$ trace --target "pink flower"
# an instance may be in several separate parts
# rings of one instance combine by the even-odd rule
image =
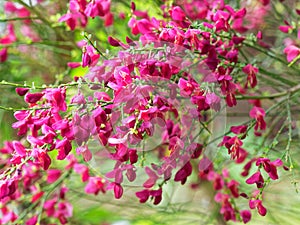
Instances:
[[[155,172],[148,167],[145,167],[145,170],[148,176],[149,176],[148,180],[144,182],[143,186],[146,188],[150,188],[154,186],[156,182],[159,177],[157,176]]]
[[[52,170],[48,170],[47,173],[47,182],[49,183],[53,183],[59,178],[61,174],[61,170],[55,169],[50,169]]]
[[[221,101],[220,97],[218,96],[214,93],[208,93],[204,96],[206,97],[205,100],[208,105],[210,105],[210,107],[216,111],[219,111],[221,107],[220,101]]]
[[[44,170],[47,170],[49,167],[51,163],[51,159],[47,153],[43,151],[39,152],[38,150],[37,157],[38,158],[36,158],[39,163]]]
[[[279,26],[279,30],[283,32],[284,33],[288,33],[293,30],[293,27],[289,25],[284,25],[286,26]]]
[[[290,45],[284,49],[284,53],[287,55],[287,61],[290,62],[294,60],[300,53],[300,48],[299,48],[294,45]]]
[[[6,61],[7,59],[7,54],[8,56],[7,52],[7,48],[4,48],[0,50],[0,62],[2,63]]]
[[[262,205],[262,201],[258,199],[254,200],[252,199],[250,200],[249,201],[249,205],[250,209],[252,209],[257,208],[258,212],[261,216],[265,216],[267,212],[267,209]]]
[[[154,205],[156,205],[160,203],[162,199],[162,189],[160,188],[157,190],[151,190],[145,189],[139,192],[136,192],[136,196],[140,199],[140,203],[145,203],[149,198],[150,196],[152,200],[153,198],[154,200]]]
[[[225,146],[228,150],[228,154],[231,154],[231,158],[234,159],[239,159],[240,157],[240,151],[246,151],[240,147],[243,145],[243,142],[236,136],[233,137],[225,136],[224,135],[223,140],[218,146]]]
[[[6,45],[4,44],[11,44],[17,40],[14,30],[14,28],[13,24],[8,24],[7,27],[8,35],[7,33],[4,37],[0,38],[0,44]]]
[[[240,211],[240,214],[242,219],[245,224],[249,222],[251,219],[251,212],[248,210],[242,210],[244,211]]]
[[[263,109],[259,107],[254,106],[249,113],[250,117],[255,119],[256,120],[256,124],[254,128],[256,132],[259,128],[261,130],[265,130],[266,128],[266,122],[264,121],[265,113],[264,109]]]
[[[94,48],[92,46],[86,45],[87,46],[83,46],[82,51],[82,67],[86,67],[94,66],[97,64],[99,57],[100,59],[100,54],[96,54]]]
[[[283,165],[283,162],[279,159],[274,160],[276,161],[270,162],[270,159],[266,158],[259,158],[258,160],[257,158],[256,164],[257,166],[262,165],[263,165],[264,170],[268,173],[271,179],[274,180],[278,179],[277,168],[278,167]]]
[[[254,184],[254,182],[257,186],[257,188],[262,188],[264,184],[264,180],[260,172],[261,171],[258,171],[255,173],[245,181],[247,182],[245,183],[250,184]]]
[[[245,85],[249,84],[250,84],[250,85],[253,89],[257,84],[256,74],[258,73],[258,68],[255,67],[250,64],[247,65],[241,70],[248,75],[247,78],[247,84]]]
[[[190,162],[187,162],[175,175],[174,181],[180,181],[182,185],[185,184],[186,181],[188,176],[190,176],[192,173],[192,166]]]
[[[114,193],[114,195],[116,199],[120,199],[122,197],[123,193],[123,187],[118,183],[113,183]]]
[[[20,87],[15,89],[16,93],[20,96],[24,96],[29,90],[29,88],[22,88]]]
[[[44,93],[27,93],[25,96],[25,100],[28,104],[29,103],[33,104],[37,102],[43,97]]]
[[[171,18],[176,21],[184,21],[186,17],[186,16],[184,12],[179,6],[176,6],[170,10]]]
[[[105,179],[98,177],[90,177],[88,182],[85,188],[85,192],[89,194],[93,194],[97,195],[99,192],[100,190],[103,193],[107,192],[106,191],[106,183]]]
[[[233,180],[231,180],[227,185],[228,189],[230,190],[232,195],[236,198],[239,197],[239,192],[238,188],[239,184],[237,181]]]
[[[231,126],[230,131],[236,134],[241,134],[246,132],[248,127],[247,125],[242,125],[238,126]]]
[[[92,154],[88,148],[88,147],[86,144],[85,146],[81,146],[76,149],[77,154],[81,154],[83,157],[85,162],[90,161],[92,158]]]
[[[81,174],[81,178],[82,182],[87,182],[85,181],[89,180],[90,175],[89,174],[89,170],[87,166],[82,164],[76,163],[74,165],[74,171],[77,173]]]
[[[72,149],[72,146],[70,141],[66,138],[65,138],[62,140],[57,141],[55,148],[58,149],[58,153],[57,158],[58,160],[62,160],[66,158],[66,157]]]
[[[38,220],[38,216],[36,215],[34,216],[33,216],[26,221],[25,225],[36,225]]]

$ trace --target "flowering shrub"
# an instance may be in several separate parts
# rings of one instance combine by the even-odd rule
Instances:
[[[35,61],[44,61],[36,57],[39,51],[29,46],[50,46],[53,51],[46,54],[46,60],[56,61],[57,67],[66,69],[40,85],[2,80],[1,87],[15,87],[15,95],[24,98],[26,107],[0,106],[2,110],[13,112],[15,121],[12,126],[17,132],[17,140],[5,141],[1,151],[0,187],[1,215],[0,224],[65,224],[73,218],[73,207],[70,200],[74,181],[81,183],[80,188],[88,195],[103,195],[112,192],[115,199],[136,195],[136,204],[149,202],[158,206],[168,200],[168,184],[191,186],[191,192],[201,189],[204,183],[210,183],[222,220],[248,223],[256,212],[262,216],[267,214],[264,195],[265,189],[282,175],[290,173],[296,165],[291,156],[292,141],[297,130],[293,110],[297,108],[300,87],[298,80],[300,52],[298,24],[299,10],[292,10],[287,16],[282,8],[295,9],[283,1],[230,1],[216,0],[194,1],[158,1],[153,12],[141,11],[142,6],[135,2],[100,0],[41,1],[30,2],[18,0],[4,2],[5,31],[1,37],[0,61],[3,67],[19,54],[32,55]],[[287,17],[277,28],[279,37],[269,35],[267,18],[271,18],[275,13],[277,19]],[[225,122],[233,108],[238,114],[240,105],[247,114],[242,121]],[[288,138],[284,147],[277,144],[286,130]],[[134,193],[127,193],[131,185],[136,187]],[[48,37],[42,34],[41,29],[49,30]],[[258,144],[251,146],[251,138]]]

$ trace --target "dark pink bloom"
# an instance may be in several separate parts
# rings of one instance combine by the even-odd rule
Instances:
[[[228,154],[231,154],[231,158],[234,159],[239,159],[240,155],[240,151],[242,151],[241,145],[242,147],[243,143],[237,136],[232,137],[226,136],[225,137],[224,135],[223,140],[218,146],[225,146],[228,150]]]
[[[90,55],[88,54],[85,47],[84,47],[82,51],[82,67],[84,67],[89,66],[92,62]]]
[[[290,62],[294,60],[295,58],[299,56],[300,52],[300,48],[299,48],[294,45],[290,45],[284,49],[284,52],[287,56],[287,61]]]
[[[84,45],[82,49],[82,67],[86,67],[95,66],[97,64],[98,60],[100,57],[100,55],[95,53],[95,51],[93,47],[88,45]]]
[[[82,64],[79,62],[69,62],[68,61],[67,66],[73,69],[73,68],[77,68]]]
[[[29,90],[29,88],[22,88],[20,87],[15,89],[16,93],[20,96],[24,96]]]
[[[61,170],[55,169],[51,169],[47,171],[47,182],[49,183],[53,183],[59,178],[61,174]]]
[[[17,40],[14,30],[14,28],[13,24],[8,24],[7,27],[8,35],[7,33],[4,37],[0,38],[0,44],[6,45],[4,44],[11,44]]]
[[[87,182],[85,181],[89,180],[90,175],[89,174],[89,170],[87,166],[82,164],[76,163],[74,165],[74,171],[77,173],[81,174],[81,178],[82,182]]]
[[[270,0],[259,0],[264,6],[269,4],[270,2]]]
[[[123,187],[118,183],[113,183],[114,189],[114,195],[116,199],[120,199],[122,197],[123,193]]]
[[[0,50],[0,61],[1,63],[6,61],[7,59],[8,54],[7,53],[7,48],[4,48]]]
[[[247,65],[242,69],[244,73],[246,73],[248,75],[247,78],[247,84],[249,84],[253,89],[257,84],[256,74],[258,73],[258,68],[255,67],[250,64]]]
[[[85,192],[89,194],[93,194],[97,195],[99,192],[100,190],[103,193],[107,192],[106,191],[106,183],[105,179],[98,177],[90,177],[88,182],[85,188]]]
[[[84,12],[88,17],[92,17],[93,18],[97,16],[101,16],[101,17],[105,15],[105,11],[104,13],[102,5],[101,2],[101,0],[92,0],[87,6]]]
[[[149,176],[148,180],[144,182],[143,186],[146,188],[150,188],[154,186],[156,182],[159,177],[157,176],[155,172],[148,167],[145,167],[145,170],[148,176]]]
[[[73,208],[71,204],[65,201],[64,202],[60,202],[57,204],[57,208],[54,216],[59,219],[60,223],[62,224],[66,224],[68,222],[67,219],[68,218],[72,217]]]
[[[151,189],[150,194],[154,200],[153,204],[156,205],[157,205],[161,202],[162,198],[162,188],[157,189],[159,190],[152,190]]]
[[[34,215],[36,216],[33,216],[26,221],[25,225],[36,225],[38,220],[38,215]]]
[[[262,201],[258,199],[254,200],[252,199],[250,200],[249,201],[249,205],[250,209],[252,209],[257,208],[258,212],[261,216],[265,216],[267,212],[267,209],[262,205]]]
[[[249,222],[251,219],[251,212],[248,210],[242,210],[244,211],[240,211],[240,213],[242,220],[245,224]]]
[[[254,128],[256,132],[259,128],[261,130],[265,130],[266,128],[266,122],[264,121],[265,113],[264,109],[263,109],[259,107],[254,106],[249,113],[250,117],[255,119],[256,120],[256,124]]]
[[[173,20],[178,21],[184,21],[186,17],[185,13],[184,12],[179,6],[176,6],[170,10],[170,14]]]
[[[239,184],[237,181],[233,180],[231,180],[227,185],[228,189],[230,190],[232,195],[236,198],[239,197],[239,192],[238,188]]]
[[[136,195],[139,199],[140,203],[144,203],[149,199],[150,195],[150,191],[147,189],[145,189],[139,192],[136,192]]]
[[[37,160],[40,164],[44,170],[47,170],[49,167],[51,163],[51,159],[47,153],[42,151],[43,152],[39,152],[37,155]]]
[[[85,146],[81,146],[76,149],[77,154],[81,154],[86,162],[91,160],[92,158],[92,154],[88,148],[88,147],[86,144]]]
[[[236,134],[241,134],[246,132],[248,127],[247,125],[242,125],[238,126],[231,126],[230,131]]]
[[[57,141],[55,148],[58,149],[58,153],[57,158],[58,160],[62,160],[66,158],[66,157],[72,149],[72,146],[70,141],[66,138],[65,138],[62,140]]]
[[[13,146],[14,150],[15,150],[16,154],[22,157],[26,156],[26,150],[24,146],[19,142],[18,141],[14,141],[12,142]]]
[[[112,46],[116,47],[120,46],[120,45],[119,41],[110,36],[109,35],[108,40],[109,44]]]
[[[283,32],[284,33],[289,33],[292,29],[293,31],[293,27],[289,25],[285,25],[283,26],[279,26],[279,30]]]
[[[107,13],[104,17],[104,26],[107,27],[112,25],[114,21],[114,17],[112,13],[111,12]]]
[[[257,188],[262,188],[264,184],[264,180],[260,172],[261,171],[258,171],[255,173],[245,181],[247,182],[245,183],[250,184],[254,184],[254,182],[257,186]]]
[[[33,203],[39,200],[44,194],[44,193],[45,192],[41,191],[37,193],[32,196],[31,203]]]
[[[35,103],[41,99],[43,97],[44,93],[27,93],[25,96],[25,101],[28,103],[34,104]]]
[[[187,162],[175,175],[174,181],[180,181],[182,185],[185,184],[186,181],[188,176],[190,176],[192,172],[192,166],[190,162]]]
[[[221,101],[220,97],[213,93],[208,93],[205,95],[206,99],[205,100],[208,105],[210,105],[210,107],[216,111],[219,111],[221,107],[220,101]]]
[[[270,162],[270,159],[266,158],[258,158],[256,164],[257,166],[262,165],[263,165],[264,170],[269,174],[270,178],[274,180],[278,179],[277,168],[278,167],[283,165],[283,162],[279,159],[274,160],[276,161]]]

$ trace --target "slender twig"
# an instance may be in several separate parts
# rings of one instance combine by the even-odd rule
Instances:
[[[244,95],[236,96],[237,101],[238,100],[255,99],[273,99],[289,95],[290,94],[292,94],[298,92],[300,89],[300,84],[297,85],[291,88],[286,91],[281,92],[269,95],[263,96],[246,96]]]
[[[12,21],[27,20],[35,20],[40,18],[38,17],[16,17],[12,18],[0,19],[0,22],[7,22]]]
[[[84,36],[84,37],[88,42],[97,52],[99,54],[105,59],[107,60],[108,58],[98,49],[86,34],[85,32],[83,36]]]

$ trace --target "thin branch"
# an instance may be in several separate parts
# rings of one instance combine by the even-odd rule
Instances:
[[[38,17],[16,17],[12,18],[0,19],[0,22],[7,22],[12,21],[27,20],[35,20],[40,18]]]

